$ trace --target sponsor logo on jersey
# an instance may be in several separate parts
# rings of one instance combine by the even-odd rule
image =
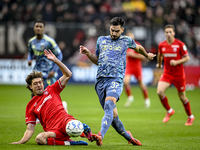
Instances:
[[[176,52],[177,50],[177,48],[173,48],[173,51]]]
[[[172,48],[179,48],[179,45],[171,45]]]
[[[165,57],[177,57],[177,54],[175,53],[166,53],[162,55]]]
[[[41,108],[46,102],[48,100],[53,97],[50,95],[48,96],[44,99],[42,103],[37,109],[38,113],[39,112]]]

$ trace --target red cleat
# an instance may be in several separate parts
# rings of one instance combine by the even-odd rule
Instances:
[[[191,118],[188,118],[186,124],[185,122],[185,126],[191,126],[192,125],[194,120],[195,120],[195,117]]]
[[[164,123],[168,122],[170,119],[170,118],[175,112],[173,109],[171,113],[166,113],[166,117],[164,117],[163,122]]]
[[[96,141],[96,145],[98,146],[102,146],[102,137],[100,132],[97,134],[92,134],[92,137],[91,137],[93,141]]]
[[[131,144],[141,146],[142,145],[141,142],[133,137],[130,131],[127,131],[127,133],[131,136],[131,140],[127,142],[129,143],[127,144]]]

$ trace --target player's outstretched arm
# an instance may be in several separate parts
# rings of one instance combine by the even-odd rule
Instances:
[[[62,86],[65,86],[67,82],[68,82],[72,75],[72,72],[67,68],[68,67],[64,65],[51,51],[52,50],[44,50],[44,53],[46,57],[50,60],[51,60],[58,65],[58,66],[61,70],[63,74],[62,78],[61,76],[60,79],[59,79],[60,81]]]
[[[141,54],[150,60],[151,60],[157,55],[152,53],[147,53],[145,49],[144,50],[143,46],[139,45],[136,45],[136,48],[134,50]]]
[[[34,132],[35,126],[34,124],[29,124],[28,123],[27,128],[24,134],[24,135],[20,141],[16,142],[12,142],[11,144],[23,144],[29,141],[32,136]]]
[[[159,53],[158,52],[157,61],[156,67],[159,69],[163,68],[162,67],[162,64],[163,56]]]
[[[97,65],[98,59],[98,57],[94,54],[93,54],[85,47],[81,45],[80,44],[79,51],[80,49],[80,54],[85,54],[93,63]]]

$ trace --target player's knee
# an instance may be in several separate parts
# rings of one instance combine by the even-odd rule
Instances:
[[[157,95],[161,96],[164,95],[164,92],[158,89],[157,91]]]
[[[124,86],[128,86],[129,84],[129,82],[126,78],[124,81]]]
[[[37,135],[35,139],[35,140],[38,145],[46,145],[46,139],[44,138],[43,133],[41,133]]]
[[[105,111],[109,110],[113,110],[114,106],[114,102],[110,100],[108,100],[105,102],[104,109]]]

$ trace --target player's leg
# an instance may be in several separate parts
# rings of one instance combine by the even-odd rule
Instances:
[[[169,121],[171,115],[173,115],[175,111],[171,108],[168,102],[168,100],[165,94],[166,89],[169,88],[170,84],[169,82],[161,81],[159,81],[158,84],[157,89],[157,93],[162,104],[167,111],[166,116],[165,118],[164,116],[163,122],[165,123]]]
[[[38,145],[88,145],[87,142],[83,141],[74,141],[70,139],[69,140],[69,136],[67,139],[65,138],[65,140],[61,140],[62,138],[59,139],[59,137],[66,137],[67,136],[62,134],[64,133],[61,133],[57,131],[55,134],[55,132],[51,132],[51,131],[49,132],[44,132],[40,133],[37,135],[35,140]]]
[[[188,117],[187,122],[186,121],[185,125],[188,126],[192,125],[194,120],[195,120],[195,118],[191,111],[190,103],[186,96],[185,91],[181,92],[178,92],[179,97],[182,102],[183,105],[185,110]]]
[[[131,87],[130,83],[131,75],[130,74],[126,74],[124,78],[124,86],[125,92],[127,96],[128,97],[126,102],[124,106],[127,107],[131,106],[130,105],[134,100],[134,98],[131,92]]]
[[[101,132],[102,139],[103,139],[105,134],[110,126],[113,120],[113,110],[115,106],[117,99],[114,97],[106,97],[105,101],[104,110],[104,115],[102,119],[101,129],[100,133]]]
[[[134,145],[142,145],[140,141],[134,138],[130,132],[131,131],[126,131],[123,124],[119,118],[116,106],[113,110],[114,118],[112,122],[112,127],[122,136],[128,141]]]
[[[105,135],[111,124],[113,120],[113,110],[115,106],[115,104],[117,100],[115,97],[106,97],[105,101],[104,110],[104,115],[102,119],[101,125],[101,129],[99,133],[97,134],[92,134],[92,138],[95,142],[96,141],[97,146],[101,146],[102,145],[102,141]]]
[[[138,83],[141,90],[145,99],[145,107],[148,108],[150,107],[150,99],[148,95],[148,91],[147,86],[145,86],[143,82],[141,81],[143,80],[138,80]]]
[[[46,139],[51,138],[56,138],[56,134],[53,132],[44,132],[40,133],[37,135],[35,140],[38,145],[48,145],[48,140]]]
[[[174,82],[174,84],[178,91],[178,95],[183,105],[185,110],[188,117],[187,122],[184,124],[187,126],[192,125],[195,118],[191,111],[190,103],[187,97],[186,96],[185,88],[186,86],[185,78],[176,78]]]

